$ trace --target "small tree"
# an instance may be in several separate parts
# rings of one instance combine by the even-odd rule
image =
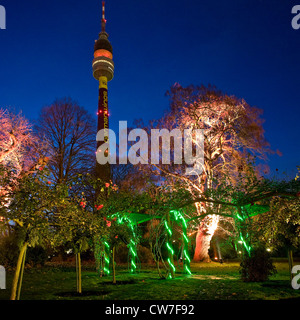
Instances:
[[[281,247],[286,247],[289,264],[290,276],[292,279],[293,256],[291,252],[300,245],[300,214],[299,216],[300,208],[300,198],[296,197],[292,198],[274,197],[270,204],[270,211],[259,217],[254,226],[259,232],[260,239],[271,249],[275,249]]]
[[[44,246],[49,244],[54,246],[56,238],[55,229],[55,214],[60,206],[66,195],[67,190],[59,186],[52,186],[44,170],[39,170],[34,174],[21,177],[16,177],[12,172],[5,170],[0,177],[1,180],[0,185],[5,185],[7,190],[6,194],[1,200],[0,215],[4,217],[7,221],[11,221],[18,228],[20,236],[19,241],[20,250],[12,286],[11,300],[19,299],[22,282],[22,277],[25,265],[26,253],[28,246],[34,246],[39,245]]]
[[[240,271],[242,280],[246,282],[262,282],[268,280],[269,276],[270,276],[276,273],[276,269],[271,259],[270,254],[266,250],[265,246],[260,246],[252,248],[251,255],[244,255],[242,261],[240,265]]]
[[[81,293],[81,261],[80,254],[89,248],[94,250],[96,262],[96,267],[98,263],[98,252],[101,251],[102,240],[110,235],[111,229],[107,228],[106,218],[110,206],[108,202],[109,196],[113,196],[113,194],[117,192],[118,188],[110,182],[104,182],[100,179],[88,173],[86,174],[79,174],[70,181],[68,207],[72,207],[74,210],[67,210],[61,215],[60,228],[59,232],[66,243],[71,246],[76,255],[77,283],[78,292]]]

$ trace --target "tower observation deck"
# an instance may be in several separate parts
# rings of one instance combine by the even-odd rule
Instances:
[[[105,157],[108,157],[108,153],[109,139],[108,135],[109,123],[108,98],[108,88],[107,83],[113,79],[114,73],[113,51],[112,46],[108,39],[108,35],[106,32],[105,5],[105,0],[102,3],[102,10],[101,31],[98,40],[95,41],[94,50],[94,57],[92,65],[94,78],[99,82],[99,92],[98,111],[97,113],[98,117],[97,132],[104,129],[104,141],[106,145],[104,149],[103,142],[99,141],[97,143],[97,152],[96,175],[104,181],[110,181],[110,168],[109,163],[99,163],[99,153],[103,153]],[[104,150],[101,150],[100,145]]]

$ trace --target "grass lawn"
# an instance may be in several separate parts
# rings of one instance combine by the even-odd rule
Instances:
[[[222,264],[216,262],[192,264],[191,269],[193,275],[189,276],[178,273],[174,280],[160,280],[155,266],[142,266],[141,272],[133,276],[127,272],[127,266],[117,266],[117,285],[112,285],[112,277],[99,278],[92,265],[83,267],[82,278],[82,284],[83,292],[81,296],[76,295],[76,276],[75,267],[46,266],[42,268],[25,269],[21,296],[21,300],[88,300],[274,300],[295,298],[300,299],[300,291],[292,288],[289,280],[288,265],[286,261],[280,261],[274,263],[278,272],[265,283],[245,283],[240,280],[239,269],[239,262],[229,262]],[[9,300],[13,273],[7,272],[7,290],[0,290],[0,300]]]

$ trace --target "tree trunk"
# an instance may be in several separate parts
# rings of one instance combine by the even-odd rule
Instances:
[[[81,260],[80,253],[77,253],[76,256],[76,267],[77,283],[77,292],[81,294],[82,293],[82,289],[81,272]]]
[[[113,270],[113,284],[116,284],[116,280],[115,267],[115,247],[113,247],[113,254],[112,258]]]
[[[292,281],[293,275],[292,276],[293,260],[293,253],[291,249],[288,249],[288,259],[289,267],[290,281]]]
[[[196,246],[193,260],[195,261],[193,262],[211,262],[208,251],[210,247],[210,242],[211,240],[213,235],[206,232],[207,231],[200,228],[199,229],[196,238]]]
[[[201,222],[199,227],[198,230],[196,238],[196,246],[193,261],[196,262],[211,262],[208,251],[210,247],[210,243],[213,236],[218,226],[219,219],[219,215],[208,215],[208,216],[204,218]]]
[[[28,243],[26,241],[21,248],[19,255],[15,272],[12,284],[12,288],[10,300],[16,300],[17,290],[19,281],[20,273],[24,257],[27,247]]]
[[[25,265],[26,256],[27,248],[26,246],[23,256],[21,269],[19,282],[17,294],[17,300],[20,300],[21,289],[22,285],[24,271]]]

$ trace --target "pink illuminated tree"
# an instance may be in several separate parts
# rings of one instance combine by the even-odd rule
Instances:
[[[43,168],[49,159],[44,156],[45,151],[47,148],[45,141],[35,135],[33,131],[32,124],[23,116],[21,112],[17,114],[8,109],[0,109],[0,164],[13,170],[17,176],[31,173],[39,168]]]
[[[42,170],[49,159],[43,155],[47,145],[33,133],[32,126],[27,119],[23,116],[21,112],[17,114],[8,109],[0,109],[0,165],[6,169],[6,172],[10,172],[9,176],[13,183],[4,185],[0,185],[0,196],[7,196],[6,205],[8,205],[10,201],[9,195],[12,191],[12,186],[17,189],[17,182],[22,177],[35,173],[38,169]]]

